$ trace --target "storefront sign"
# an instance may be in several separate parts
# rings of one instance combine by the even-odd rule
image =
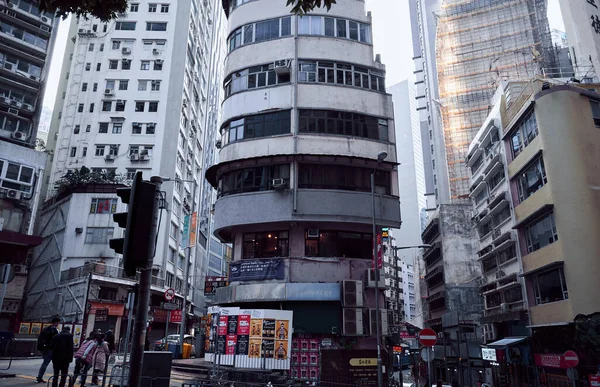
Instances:
[[[183,230],[181,238],[181,242],[180,245],[181,249],[185,249],[189,247],[189,230],[190,216],[186,215],[184,218],[183,226]]]
[[[285,279],[285,274],[284,269],[285,267],[283,259],[267,259],[263,260],[244,260],[230,264],[230,273],[229,278],[231,282],[236,281],[251,281],[277,279]]]
[[[205,279],[205,285],[204,294],[205,296],[212,295],[216,294],[216,289],[222,287],[228,286],[228,281],[227,277],[206,276]]]
[[[286,299],[292,301],[340,301],[341,289],[339,283],[310,283],[312,284],[304,283],[290,283],[286,285]]]
[[[172,310],[174,311],[170,311],[170,322],[173,323],[181,323],[182,319],[182,311],[180,310]]]
[[[590,387],[600,387],[600,375],[596,374],[597,375],[591,375],[591,373],[588,377],[589,379]]]
[[[196,245],[196,241],[197,235],[196,237],[197,221],[197,212],[194,212],[191,217],[190,223],[189,238],[189,247],[193,247]]]
[[[96,309],[95,312],[95,322],[104,322],[108,321],[108,308],[103,308],[101,309]]]
[[[559,354],[534,354],[534,361],[537,366],[553,368],[558,368],[565,369],[569,368],[563,356]]]
[[[482,348],[482,359],[485,360],[495,362],[497,361],[496,350],[497,349],[491,348]]]
[[[97,314],[97,310],[104,309],[109,310],[107,315],[112,316],[123,316],[124,312],[125,304],[98,303],[100,302],[90,302],[89,304],[90,306],[89,313],[93,314]]]

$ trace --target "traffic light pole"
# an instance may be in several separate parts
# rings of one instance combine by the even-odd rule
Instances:
[[[186,331],[187,313],[187,300],[189,289],[188,282],[189,272],[191,253],[191,241],[188,241],[188,244],[184,269],[183,297],[182,306],[182,315],[180,329],[180,355],[183,360],[183,345]],[[196,189],[196,183],[194,180],[193,182],[192,203],[191,208],[191,212],[189,216],[192,217],[194,213],[195,209]]]
[[[150,302],[150,289],[152,272],[151,267],[153,260],[155,241],[155,232],[148,236],[148,242],[153,248],[149,249],[149,254],[146,261],[145,267],[141,268],[140,272],[139,289],[137,307],[134,325],[131,353],[130,367],[128,387],[139,387],[141,384],[141,378],[143,357],[146,335],[146,328],[148,313],[148,306]],[[155,199],[158,203],[162,179],[158,177],[152,177],[151,181],[156,187],[156,192]],[[153,222],[153,229],[157,233],[159,204],[154,205]]]

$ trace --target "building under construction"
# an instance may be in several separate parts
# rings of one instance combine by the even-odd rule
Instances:
[[[469,145],[488,114],[491,98],[500,81],[527,79],[542,73],[543,68],[556,68],[556,63],[547,17],[546,0],[443,0],[440,10],[436,14],[438,18],[436,42],[436,60],[439,92],[438,107],[441,118],[448,175],[450,202],[457,203],[467,200],[469,192],[468,177],[465,161]]]

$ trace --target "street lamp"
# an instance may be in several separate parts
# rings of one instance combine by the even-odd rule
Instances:
[[[180,350],[181,358],[183,358],[183,348],[186,326],[187,317],[186,306],[189,289],[188,284],[190,256],[191,254],[191,246],[190,241],[187,246],[186,261],[184,267],[183,290],[182,315],[180,329]],[[194,180],[185,180],[177,178],[173,179],[169,178],[163,178],[163,181],[189,182],[193,183],[192,200],[190,216],[192,216],[195,211],[196,181]],[[169,335],[167,331],[165,337]]]
[[[373,255],[375,279],[375,293],[376,315],[376,330],[377,352],[377,386],[382,387],[383,385],[381,349],[381,336],[380,313],[378,287],[379,273],[379,263],[377,251],[378,246],[377,243],[376,215],[375,198],[375,175],[378,168],[388,155],[386,151],[378,152],[377,159],[377,163],[371,174],[371,185],[372,207],[372,227],[373,249]]]

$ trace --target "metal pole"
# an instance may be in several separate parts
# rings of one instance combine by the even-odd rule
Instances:
[[[130,338],[132,321],[134,304],[135,302],[135,293],[129,293],[128,296],[128,323],[126,331],[125,342],[125,346],[122,367],[121,372],[120,387],[123,387],[124,373],[125,367],[127,360],[128,346]]]
[[[191,252],[191,241],[188,241],[188,246],[186,256],[186,260],[184,270],[183,296],[182,309],[182,316],[180,326],[180,347],[181,345],[180,353],[182,359],[183,357],[183,346],[186,327],[187,313],[186,306],[189,288],[188,287],[189,267]],[[193,183],[192,202],[192,206],[190,216],[190,226],[191,224],[191,218],[195,210],[196,187],[196,183],[194,179]]]
[[[428,365],[428,386],[426,387],[431,387],[433,382],[431,364],[432,359],[433,355],[431,349],[433,348],[431,347],[427,347],[427,351],[428,355],[427,359]]]
[[[3,303],[6,293],[7,289],[7,285],[9,281],[9,278],[11,270],[11,264],[5,264],[3,267],[3,287],[2,294],[0,298],[0,312],[2,311]]]
[[[382,365],[381,352],[381,333],[380,320],[379,297],[378,287],[379,271],[379,263],[377,251],[377,241],[376,218],[375,195],[375,173],[377,169],[376,167],[371,174],[371,185],[372,207],[373,254],[375,278],[375,294],[376,316],[376,329],[377,351],[377,386],[382,387],[383,385]]]
[[[142,268],[140,274],[138,299],[136,315],[134,325],[131,353],[131,363],[128,381],[128,387],[139,387],[141,383],[142,366],[146,333],[146,329],[151,290],[150,290],[152,274],[151,267],[154,248],[150,248],[150,254],[147,258],[146,267]],[[148,238],[148,242],[154,246],[157,231],[159,204],[156,203],[153,216],[153,232]],[[162,182],[160,177],[153,176],[150,182],[156,185],[156,193],[155,200],[159,201],[159,193]]]
[[[400,386],[403,386],[403,361],[404,349],[401,344],[400,346],[401,348],[399,360],[400,364],[400,369],[399,382]]]
[[[167,338],[169,334],[168,333],[169,324],[171,313],[171,312],[169,309],[167,312],[167,316],[165,332],[165,350],[167,349],[166,347],[168,344]]]

